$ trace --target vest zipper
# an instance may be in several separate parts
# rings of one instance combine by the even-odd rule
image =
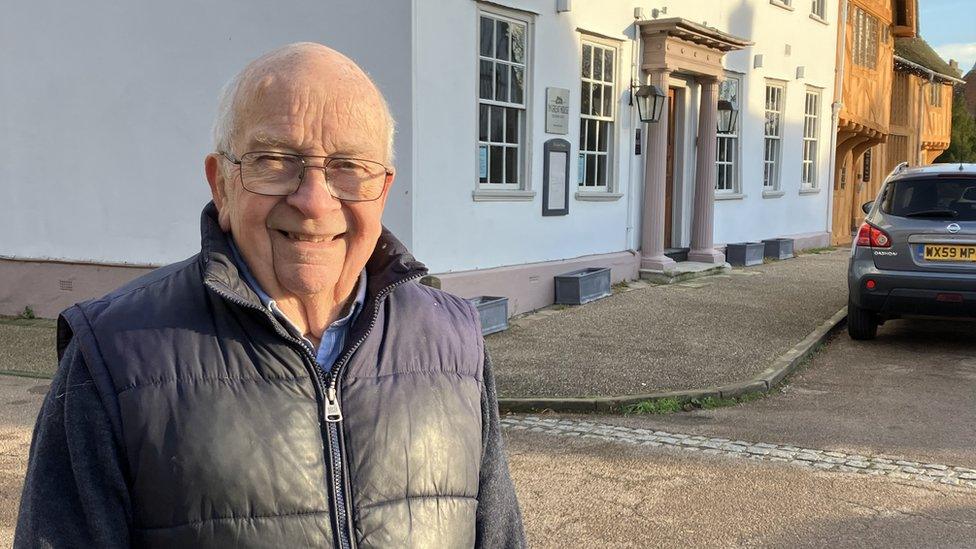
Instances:
[[[326,418],[332,448],[332,465],[333,480],[337,497],[337,514],[345,520],[345,527],[339,530],[340,548],[351,549],[351,533],[353,529],[352,521],[345,504],[346,500],[345,496],[349,491],[348,479],[344,469],[344,435],[339,426],[342,419],[340,400],[340,382],[343,369],[350,358],[366,339],[374,328],[381,304],[386,297],[397,287],[403,284],[424,277],[424,273],[405,278],[385,287],[376,295],[369,325],[362,335],[331,368],[328,378],[329,382],[326,393]]]
[[[330,499],[332,503],[332,515],[335,532],[339,539],[339,546],[343,549],[351,549],[348,534],[348,515],[341,487],[335,479],[342,479],[341,460],[336,460],[339,454],[338,439],[334,427],[337,423],[329,422],[328,417],[330,411],[329,402],[336,400],[327,396],[325,391],[326,383],[325,374],[318,365],[312,352],[303,341],[296,338],[281,328],[277,320],[272,313],[265,308],[257,306],[217,287],[207,284],[210,288],[223,298],[240,306],[261,312],[267,317],[278,335],[302,349],[302,354],[306,368],[310,368],[313,374],[314,384],[319,396],[326,404],[326,423],[329,427],[324,437],[329,456],[331,481],[330,486]],[[337,476],[336,468],[340,468]]]
[[[315,361],[315,357],[304,343],[282,330],[271,312],[241,299],[210,284],[207,285],[222,297],[241,306],[260,311],[268,317],[274,329],[280,336],[302,348],[306,364],[314,370],[317,390],[325,402],[325,418],[328,436],[326,438],[330,459],[331,487],[333,506],[333,513],[339,545],[343,549],[352,549],[353,545],[351,533],[353,529],[351,517],[346,504],[349,490],[348,480],[344,467],[344,436],[339,426],[342,419],[339,385],[342,370],[352,355],[365,341],[375,325],[381,303],[394,289],[403,284],[423,277],[426,274],[422,272],[390,284],[377,293],[369,326],[362,335],[332,367],[330,372],[327,376]]]

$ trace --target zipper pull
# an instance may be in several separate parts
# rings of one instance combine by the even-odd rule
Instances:
[[[338,422],[342,420],[342,416],[339,402],[338,404],[336,389],[330,385],[327,392],[327,401],[325,407],[325,416],[327,422]]]

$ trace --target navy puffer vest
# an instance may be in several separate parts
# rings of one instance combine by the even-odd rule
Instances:
[[[338,380],[321,373],[313,359],[261,305],[256,295],[239,277],[211,203],[203,213],[201,254],[155,271],[104,297],[68,309],[59,321],[59,348],[77,337],[123,448],[133,510],[133,543],[148,547],[468,547],[473,545],[482,447],[481,402],[484,352],[477,312],[466,301],[415,282],[426,272],[391,234],[385,231],[367,265],[369,296],[347,339],[347,346],[334,368]]]

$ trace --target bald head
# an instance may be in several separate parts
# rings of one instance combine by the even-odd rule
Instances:
[[[350,122],[376,133],[379,138],[385,140],[386,163],[392,163],[395,123],[384,98],[367,74],[353,61],[339,52],[320,44],[306,42],[287,45],[267,53],[248,64],[226,85],[221,94],[213,130],[215,151],[231,152],[237,138],[248,121],[267,100],[285,88],[298,88],[304,90],[301,95],[320,95],[327,98],[320,107],[341,112]],[[303,108],[303,99],[293,99],[293,110]]]

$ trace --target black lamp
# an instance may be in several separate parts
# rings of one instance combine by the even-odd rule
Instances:
[[[648,122],[655,123],[659,121],[661,117],[667,96],[661,89],[654,85],[641,85],[634,94],[637,102],[639,117],[642,122]]]
[[[718,127],[717,129],[719,133],[734,133],[736,129],[738,111],[730,101],[726,100],[719,100],[718,105]]]

